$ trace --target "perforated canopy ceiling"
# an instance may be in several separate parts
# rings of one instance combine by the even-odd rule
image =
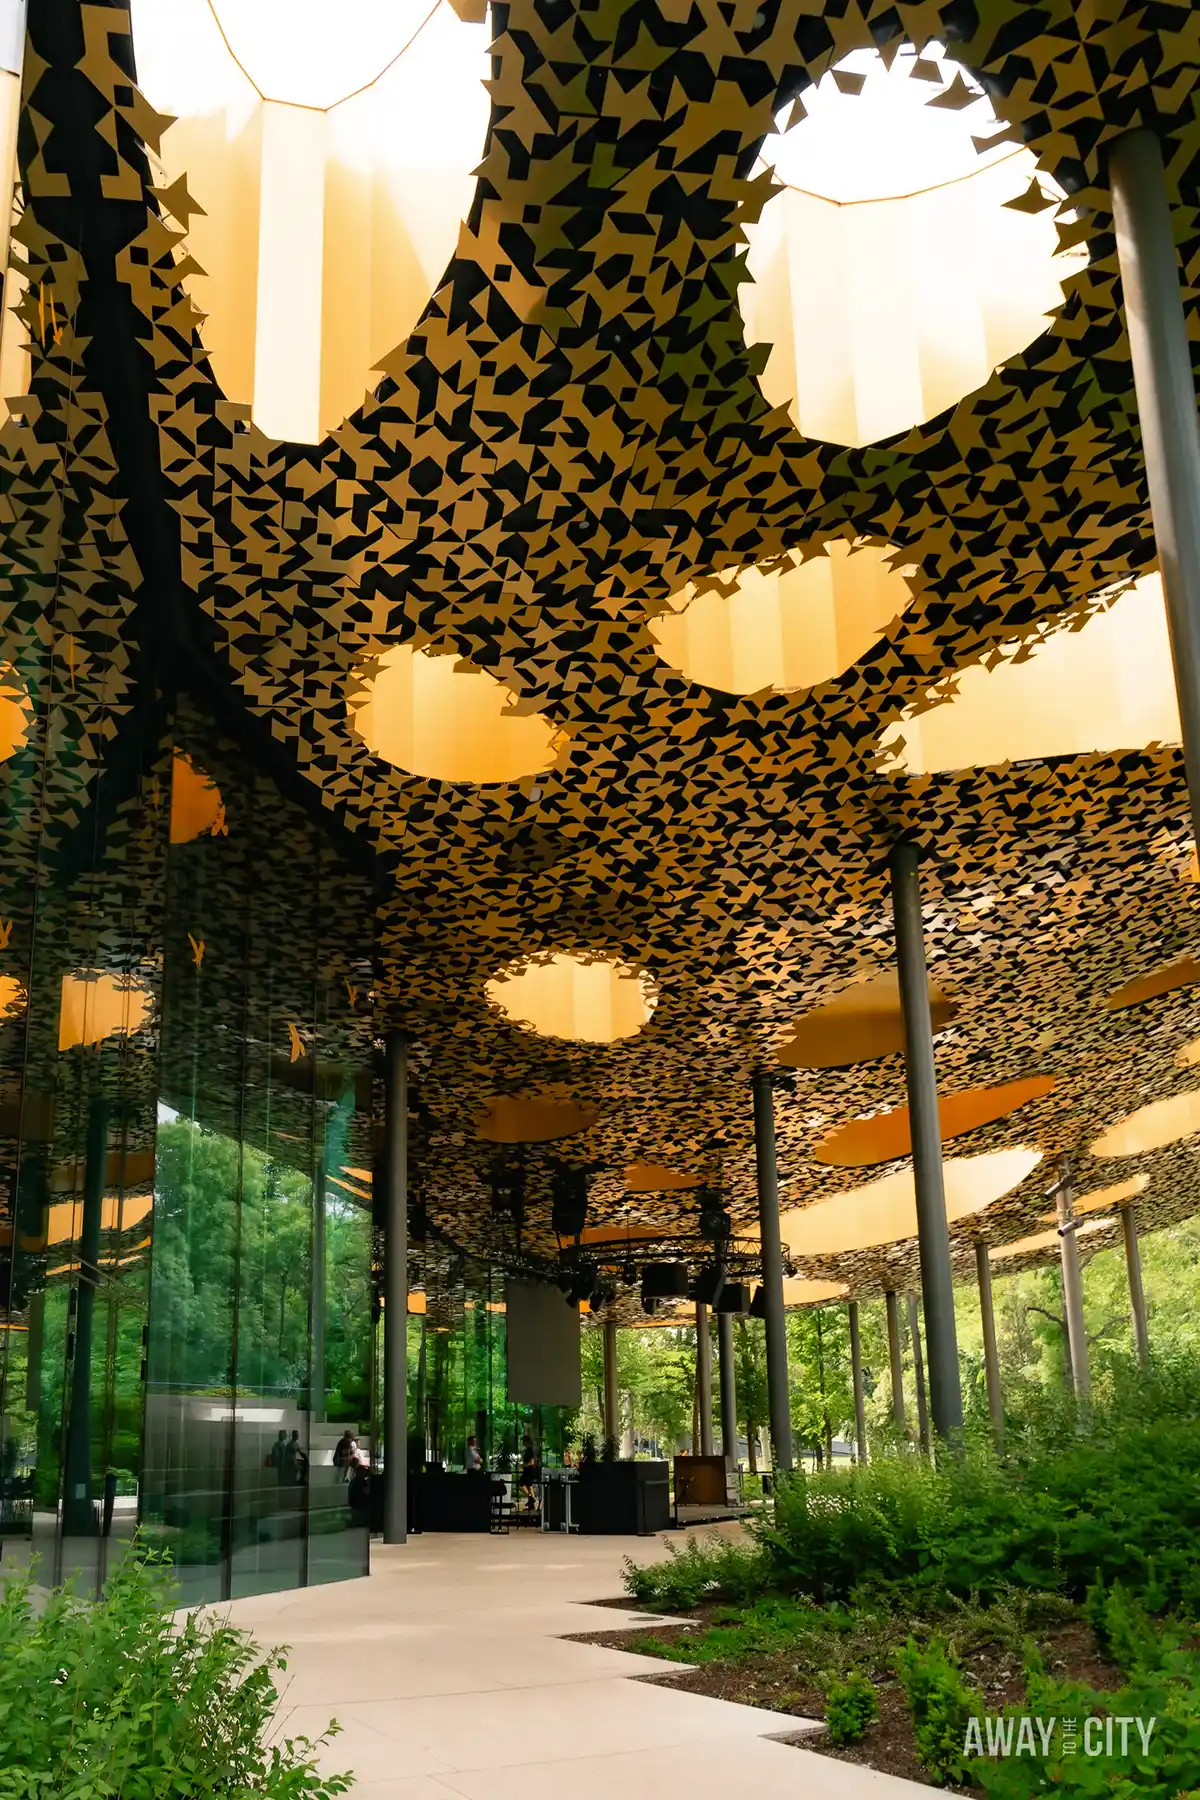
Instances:
[[[124,12],[46,0],[33,15],[24,212],[17,225],[35,399],[12,412],[0,442],[11,556],[0,658],[19,674],[53,581],[73,596],[72,743],[100,757],[149,679],[136,654],[162,612],[312,793],[313,804],[373,858],[380,897],[377,1021],[405,1028],[429,1129],[421,1151],[426,1202],[456,1238],[486,1250],[492,1228],[486,1178],[497,1147],[534,1139],[591,1171],[591,1224],[696,1224],[693,1191],[629,1192],[622,1171],[641,1162],[718,1181],[739,1226],[754,1218],[749,1073],[777,1067],[780,1168],[795,1213],[894,1170],[825,1168],[811,1153],[836,1128],[904,1103],[895,1021],[870,1061],[786,1051],[802,1021],[861,982],[886,981],[893,957],[885,853],[902,831],[923,843],[931,978],[943,996],[936,1055],[946,1093],[1040,1080],[1054,1086],[956,1140],[954,1156],[1083,1154],[1119,1119],[1192,1089],[1175,1055],[1197,1036],[1195,995],[1180,987],[1114,1012],[1104,1002],[1126,983],[1194,952],[1196,900],[1180,753],[1154,715],[1143,736],[1082,735],[1070,655],[1154,562],[1105,173],[1106,147],[1118,131],[1152,119],[1162,133],[1190,312],[1200,278],[1196,14],[1186,7],[899,3],[520,0],[461,26],[490,45],[490,126],[472,150],[464,213],[446,174],[453,225],[418,311],[403,313],[419,269],[353,280],[355,332],[343,366],[323,334],[340,307],[369,231],[394,248],[406,194],[441,184],[406,150],[369,206],[345,145],[328,163],[262,165],[253,196],[292,178],[297,211],[247,222],[276,300],[222,312],[220,260],[201,282],[192,234],[219,238],[237,184],[202,172],[203,132],[167,123],[133,87]],[[743,333],[747,231],[769,218],[773,178],[759,160],[781,117],[798,142],[806,94],[849,57],[909,55],[921,52],[929,105],[952,113],[986,86],[994,118],[980,166],[1019,150],[1035,173],[1002,207],[1032,216],[1059,260],[1028,324],[887,437],[817,431],[760,383],[770,348]],[[821,606],[824,639],[852,651],[741,693],[665,651],[651,629],[671,595],[831,543],[886,545],[906,570],[898,609],[847,635]],[[542,1036],[489,1000],[488,980],[525,959],[558,955],[620,963],[653,981],[658,1003],[640,1030],[603,1044]],[[494,729],[522,737],[521,754],[491,771],[419,758],[415,686],[400,751],[363,719],[366,684],[433,647],[446,681],[493,683]],[[929,706],[976,708],[1046,645],[1071,701],[1070,734],[1054,741],[985,735],[982,761],[944,752]],[[1146,1172],[1143,1216],[1164,1221],[1195,1203],[1195,1160],[1184,1143],[1090,1162],[1097,1186]],[[797,1258],[797,1277],[871,1287],[916,1278],[912,1238]],[[1031,1234],[1046,1210],[1038,1167],[953,1228],[963,1270],[976,1232],[996,1242]],[[545,1150],[529,1149],[528,1242],[552,1249]],[[60,442],[72,442],[77,541],[63,548],[54,501]],[[276,440],[259,374],[301,417],[293,441]],[[122,307],[99,311],[99,243],[108,243]],[[894,285],[908,241],[877,258],[876,295]],[[821,256],[801,240],[794,277],[819,285]],[[80,797],[64,774],[54,796],[66,818]],[[466,731],[437,752],[475,755]],[[895,732],[916,720],[906,767]]]

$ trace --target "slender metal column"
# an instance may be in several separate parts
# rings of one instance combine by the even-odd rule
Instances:
[[[771,1077],[767,1071],[757,1071],[752,1078],[761,1251],[769,1419],[774,1470],[788,1472],[793,1468],[786,1324],[783,1300],[783,1263],[780,1231],[778,1184]]]
[[[617,1323],[615,1317],[605,1317],[603,1324],[603,1371],[604,1435],[606,1442],[611,1441],[616,1446],[620,1432],[617,1344]]]
[[[914,1296],[907,1299],[908,1322],[912,1348],[918,1429],[918,1441],[922,1452],[928,1454],[930,1447],[929,1416],[918,1303]]]
[[[1194,834],[1200,844],[1200,442],[1194,381],[1160,141],[1153,131],[1136,129],[1115,140],[1109,151],[1109,170],[1115,230],[1148,489],[1169,630]]]
[[[1135,1206],[1128,1204],[1121,1209],[1123,1238],[1130,1298],[1135,1346],[1139,1362],[1143,1368],[1148,1367],[1150,1358],[1146,1305],[1143,1287]]]
[[[109,1102],[102,1098],[90,1102],[87,1118],[80,1231],[78,1243],[79,1264],[70,1381],[70,1401],[65,1433],[63,1521],[64,1536],[92,1535],[94,1531],[93,1501],[94,1497],[91,1432],[92,1404],[92,1353],[95,1299],[100,1276],[99,1262],[108,1157]]]
[[[908,1095],[931,1408],[934,1430],[941,1439],[961,1436],[963,1414],[954,1307],[953,1276],[943,1183],[940,1127],[919,876],[917,847],[907,840],[895,844],[890,859],[899,979],[904,1026],[906,1086]]]
[[[1056,1196],[1058,1214],[1063,1294],[1073,1384],[1077,1402],[1082,1411],[1090,1407],[1091,1395],[1090,1369],[1083,1304],[1082,1283],[1073,1206],[1073,1190],[1068,1167],[1064,1164]]]
[[[701,1455],[712,1456],[714,1452],[712,1421],[712,1375],[711,1340],[708,1305],[698,1301],[696,1307],[697,1400],[699,1413],[699,1447]]]
[[[856,1461],[860,1466],[867,1461],[867,1438],[859,1314],[858,1301],[849,1301],[848,1314],[856,1436]]]
[[[385,1452],[384,1543],[405,1543],[407,1536],[407,1328],[408,1289],[407,1254],[407,1145],[408,1119],[407,1043],[401,1031],[390,1031],[386,1041],[385,1084],[385,1184],[384,1439]]]
[[[326,1293],[326,1178],[325,1157],[323,1152],[313,1183],[313,1214],[311,1308],[311,1354],[309,1412],[310,1423],[324,1423],[326,1412],[326,1358],[325,1335]]]
[[[989,1250],[985,1242],[977,1240],[975,1244],[975,1257],[981,1316],[988,1408],[997,1449],[1003,1444],[1004,1412],[995,1324]]]
[[[905,1404],[903,1381],[903,1364],[898,1297],[894,1290],[886,1290],[885,1297],[893,1421],[902,1433],[906,1428]]]
[[[718,1365],[722,1452],[728,1465],[732,1468],[737,1458],[737,1423],[734,1319],[732,1313],[721,1311],[717,1313],[718,1337]]]

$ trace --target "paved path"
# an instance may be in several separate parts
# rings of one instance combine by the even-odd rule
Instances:
[[[797,1718],[631,1680],[664,1665],[655,1659],[562,1640],[566,1634],[619,1627],[638,1618],[585,1604],[619,1594],[621,1560],[665,1555],[665,1541],[567,1537],[518,1532],[507,1537],[420,1535],[403,1547],[374,1547],[370,1578],[240,1600],[221,1610],[267,1643],[292,1646],[279,1720],[281,1731],[317,1735],[334,1715],[344,1728],[323,1756],[327,1768],[354,1769],[354,1800],[633,1800],[740,1800],[927,1800],[931,1790],[770,1741],[805,1728]]]

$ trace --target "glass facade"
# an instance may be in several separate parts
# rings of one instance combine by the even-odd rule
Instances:
[[[371,893],[309,818],[186,703],[169,719],[130,720],[128,794],[108,807],[99,768],[76,764],[69,806],[60,799],[64,760],[55,743],[56,670],[20,669],[26,691],[46,694],[46,713],[31,708],[28,738],[5,763],[5,853],[0,878],[4,981],[0,1291],[0,1432],[6,1560],[28,1544],[47,1573],[92,1587],[135,1528],[172,1551],[186,1600],[218,1598],[366,1572],[369,1519],[332,1460],[346,1428],[372,1447],[372,1040]]]

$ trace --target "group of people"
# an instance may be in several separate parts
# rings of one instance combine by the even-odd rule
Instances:
[[[518,1485],[521,1495],[525,1498],[527,1511],[537,1511],[540,1473],[536,1448],[530,1435],[526,1434],[523,1445],[521,1471]],[[464,1459],[464,1469],[467,1474],[481,1474],[485,1472],[484,1460],[478,1445],[476,1435],[468,1435]]]
[[[279,1485],[289,1487],[302,1484],[307,1481],[309,1464],[307,1453],[301,1443],[299,1430],[293,1429],[289,1437],[286,1428],[281,1428],[267,1458],[268,1466],[275,1468]]]

